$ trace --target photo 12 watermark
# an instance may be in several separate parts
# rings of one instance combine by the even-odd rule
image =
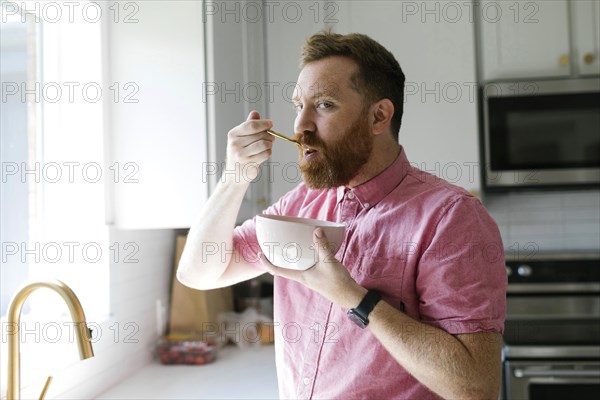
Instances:
[[[283,181],[288,183],[297,184],[302,181],[302,174],[298,162],[290,162],[282,163],[275,161],[267,161],[261,164],[255,163],[236,163],[229,165],[225,162],[205,162],[201,164],[202,183],[206,183],[210,181],[211,177],[217,177],[221,182],[232,181],[236,183],[261,181],[266,179],[269,183],[273,183],[277,181]]]
[[[513,1],[507,0],[505,1],[402,1],[400,20],[404,23],[412,22],[427,23],[448,23],[452,24],[465,22],[472,23],[477,19],[483,23],[498,23],[502,21],[511,22],[515,24],[530,24],[539,23],[541,1]]]
[[[218,103],[252,103],[265,102],[270,104],[282,102],[293,104],[297,103],[302,97],[309,97],[315,102],[325,100],[329,97],[335,97],[339,90],[338,84],[331,82],[320,83],[309,88],[310,93],[303,93],[302,88],[294,81],[283,82],[271,81],[263,82],[217,81],[205,81],[201,87],[201,94],[202,102],[205,103],[212,100]]]
[[[131,241],[125,242],[114,242],[104,245],[95,241],[52,241],[44,242],[36,241],[24,242],[6,241],[1,243],[1,255],[2,263],[7,263],[10,261],[14,261],[22,263],[33,263],[38,264],[42,263],[53,264],[59,263],[66,264],[96,264],[102,260],[107,256],[109,261],[114,264],[124,264],[139,263],[137,256],[140,250],[140,245],[136,242]]]
[[[1,88],[1,99],[2,103],[14,102],[28,103],[86,103],[95,104],[102,100],[103,96],[108,96],[109,101],[115,103],[131,103],[135,104],[139,103],[138,95],[140,88],[136,82],[126,82],[124,83],[114,82],[107,86],[103,89],[103,85],[97,82],[78,82],[74,81],[64,82],[35,82],[31,84],[24,82],[19,82],[3,81]]]
[[[140,168],[136,162],[124,162],[126,163],[114,162],[105,169],[100,163],[93,161],[88,162],[72,161],[67,161],[57,162],[50,161],[46,162],[23,162],[19,163],[15,162],[2,162],[1,167],[1,183],[33,183],[37,184],[44,183],[48,184],[63,183],[78,183],[95,184],[103,181],[107,179],[116,184],[135,184],[141,182],[138,175]]]
[[[323,323],[315,322],[311,324],[300,324],[296,322],[289,322],[283,323],[275,321],[247,322],[234,322],[233,321],[216,323],[212,322],[203,322],[201,330],[201,340],[210,343],[223,343],[232,342],[235,344],[258,344],[261,340],[265,340],[269,342],[276,340],[282,340],[288,343],[296,343],[304,338],[316,343],[338,343],[340,328],[336,323],[332,322]],[[266,331],[268,336],[261,338],[261,332]]]
[[[478,93],[480,90],[484,98],[490,97],[511,96],[533,96],[538,95],[540,90],[538,82],[531,81],[507,83],[502,84],[496,83],[490,83],[483,86],[474,81],[458,82],[453,81],[449,82],[434,81],[428,82],[416,82],[410,81],[405,83],[404,94],[404,102],[409,104],[414,101],[422,103],[457,103],[461,102],[472,103],[476,103],[478,98]]]
[[[245,83],[239,82],[209,82],[207,81],[202,84],[201,90],[202,100],[205,103],[212,99],[219,103],[256,103],[265,101],[270,104],[282,101],[292,104],[292,100],[294,91],[299,89],[296,82],[249,82]]]
[[[105,19],[113,23],[135,24],[140,22],[140,5],[145,1],[44,1],[2,1],[2,7],[0,7],[0,20],[4,23],[17,20],[23,23],[30,21],[37,23],[57,24],[62,23],[85,23],[96,24]]]
[[[7,343],[10,337],[17,334],[21,343],[29,342],[40,343],[55,343],[63,341],[70,343],[76,343],[78,330],[89,329],[89,335],[82,335],[89,338],[89,342],[93,344],[99,342],[104,336],[106,340],[112,341],[114,343],[138,344],[140,327],[138,323],[134,322],[115,322],[107,327],[95,322],[87,322],[87,324],[72,322],[24,322],[16,323],[2,322],[1,335],[2,343]]]
[[[205,24],[210,18],[216,22],[225,23],[273,23],[277,21],[281,21],[294,24],[302,22],[311,22],[316,23],[331,24],[339,22],[336,17],[340,8],[336,1],[327,1],[323,2],[319,1],[204,1],[202,9],[202,19]]]

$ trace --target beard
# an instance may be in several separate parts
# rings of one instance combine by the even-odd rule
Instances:
[[[348,184],[358,173],[361,167],[369,160],[373,147],[373,142],[366,112],[364,110],[345,133],[341,135],[338,139],[328,144],[312,134],[304,135],[297,135],[297,139],[302,143],[319,151],[314,160],[305,160],[303,150],[300,148],[300,168],[305,184],[312,189],[329,189]]]

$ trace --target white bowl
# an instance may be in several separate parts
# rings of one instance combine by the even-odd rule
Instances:
[[[256,216],[256,230],[257,238],[263,253],[272,264],[278,267],[299,270],[305,270],[316,264],[319,254],[313,243],[313,230],[320,226],[324,231],[333,254],[337,252],[344,238],[345,224],[320,220],[296,217],[269,215],[264,214]]]

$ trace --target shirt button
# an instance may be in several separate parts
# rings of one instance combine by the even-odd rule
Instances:
[[[348,197],[350,199],[354,199],[354,197],[355,197],[353,192],[348,192],[347,198]]]
[[[369,203],[365,203],[364,206],[364,208],[367,208],[371,205]]]
[[[303,381],[304,385],[308,385],[310,383],[310,379],[308,377],[304,377],[306,378],[303,378]]]

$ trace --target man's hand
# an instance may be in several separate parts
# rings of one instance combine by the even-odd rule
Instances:
[[[259,171],[258,166],[270,157],[272,150],[272,145],[275,138],[267,133],[266,130],[271,129],[273,125],[271,120],[260,119],[260,115],[257,111],[252,111],[245,122],[232,129],[228,134],[228,139],[226,163],[226,171],[236,171],[236,183],[243,181],[249,183],[258,176]],[[230,178],[226,174],[224,178]]]
[[[316,228],[313,233],[314,245],[318,255],[318,261],[314,266],[304,271],[300,271],[276,267],[261,253],[260,259],[264,267],[273,275],[279,276],[296,281],[319,293],[334,303],[344,308],[350,308],[355,307],[367,291],[357,284],[344,266],[340,262],[336,260],[330,249],[329,243],[324,232],[321,228]]]

